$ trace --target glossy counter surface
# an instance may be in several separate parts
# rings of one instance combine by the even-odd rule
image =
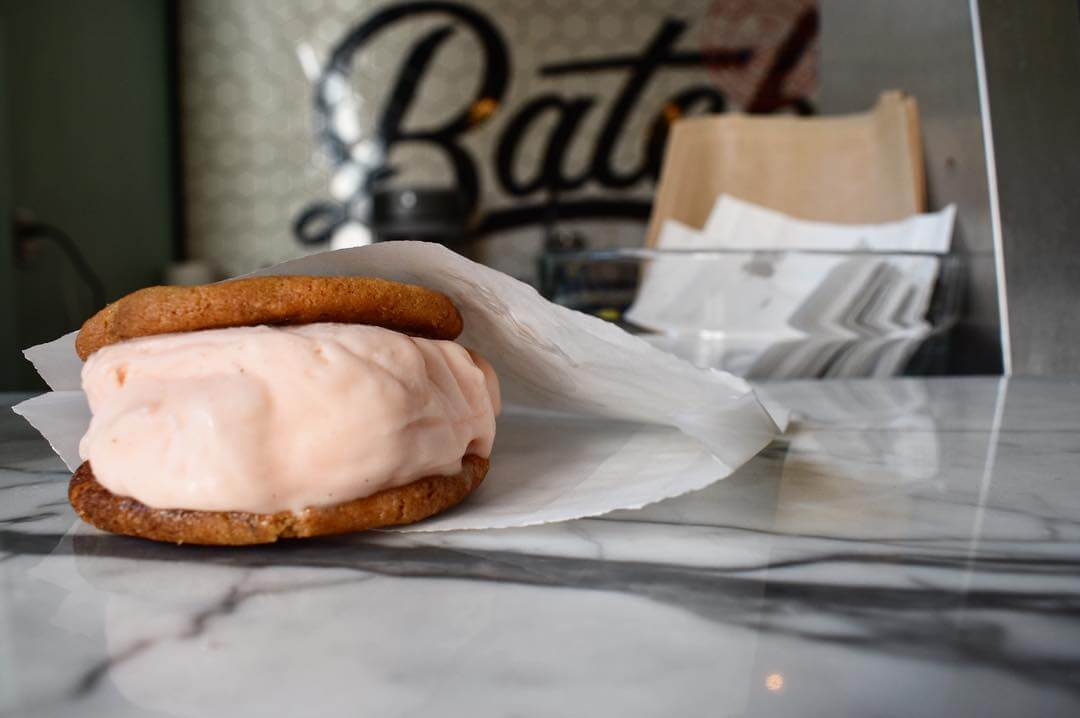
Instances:
[[[109,536],[78,523],[65,498],[67,474],[47,446],[18,416],[0,414],[0,715],[161,716],[265,715],[678,716],[1080,715],[1080,380],[945,379],[780,384],[768,390],[799,417],[791,432],[734,475],[700,492],[635,511],[538,528],[418,535],[379,533],[242,550],[178,547]]]

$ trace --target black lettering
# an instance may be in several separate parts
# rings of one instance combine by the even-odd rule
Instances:
[[[555,215],[563,219],[608,217],[646,220],[650,202],[632,198],[559,198],[560,193],[579,189],[591,181],[604,188],[622,189],[659,176],[663,154],[672,121],[697,112],[722,112],[727,108],[724,94],[707,84],[689,87],[672,96],[652,122],[643,142],[643,156],[636,166],[625,172],[614,168],[614,160],[628,120],[654,75],[662,68],[695,68],[705,61],[727,67],[744,67],[753,57],[753,47],[722,48],[706,53],[674,50],[687,25],[684,21],[668,18],[641,53],[559,61],[539,67],[541,78],[624,70],[628,73],[605,118],[586,170],[570,177],[566,157],[585,119],[598,100],[587,96],[564,97],[551,92],[530,99],[508,119],[493,156],[496,179],[505,193],[518,198],[543,191],[549,196],[540,203],[515,205],[488,213],[476,228],[477,235],[544,221]],[[365,183],[368,191],[396,173],[390,159],[394,147],[407,142],[431,145],[446,157],[471,212],[476,209],[480,194],[479,175],[474,159],[461,144],[462,137],[491,118],[499,109],[509,82],[510,58],[504,38],[486,15],[468,6],[444,0],[400,3],[377,11],[351,30],[334,48],[315,89],[316,128],[321,143],[336,164],[350,161],[350,141],[337,135],[331,121],[341,91],[346,88],[354,56],[376,35],[391,26],[420,15],[442,15],[451,21],[427,31],[410,49],[399,68],[388,99],[377,118],[376,137],[384,146],[384,165],[371,170]],[[458,112],[439,126],[412,126],[408,120],[423,79],[444,43],[464,28],[478,39],[484,61],[478,90]],[[793,107],[801,115],[814,112],[807,98],[785,96],[784,84],[814,42],[818,31],[818,11],[811,9],[799,17],[747,106],[748,112],[765,113]],[[347,204],[326,202],[310,205],[297,219],[293,231],[302,242],[322,242],[353,216]],[[519,149],[529,140],[545,142],[542,163],[523,177],[514,175]],[[555,121],[546,138],[528,138],[545,116]]]
[[[578,189],[590,178],[587,171],[576,177],[566,177],[565,172],[565,156],[574,134],[595,100],[585,98],[565,99],[557,95],[549,94],[534,98],[527,103],[511,118],[497,146],[495,157],[496,176],[504,191],[513,196],[524,196],[541,189],[555,192]],[[555,113],[557,117],[555,125],[548,136],[541,165],[531,179],[520,180],[514,176],[514,167],[518,150],[531,127],[546,113]]]
[[[671,123],[680,118],[695,113],[699,107],[703,113],[720,113],[726,111],[726,97],[720,92],[711,86],[698,86],[681,91],[669,100],[654,120],[647,135],[646,146],[647,167],[649,175],[654,181],[659,178],[663,156]]]
[[[747,113],[770,113],[791,107],[800,115],[811,115],[814,109],[806,97],[787,97],[783,91],[784,84],[808,50],[818,34],[819,18],[817,9],[811,8],[803,12],[794,25],[792,30],[778,49],[772,64],[747,107]]]
[[[667,19],[643,53],[631,67],[631,74],[623,86],[607,117],[597,142],[591,166],[591,174],[601,185],[612,188],[625,188],[633,185],[647,176],[649,171],[649,157],[644,157],[638,167],[625,174],[620,174],[612,165],[612,158],[626,121],[649,81],[661,65],[672,56],[672,47],[685,29],[686,22]]]
[[[470,212],[475,208],[479,195],[478,175],[472,157],[456,142],[461,135],[489,119],[502,99],[508,80],[509,58],[505,42],[498,30],[485,15],[469,7],[455,3],[432,0],[391,6],[375,13],[366,21],[353,28],[334,49],[326,70],[316,85],[315,107],[320,136],[331,155],[338,163],[348,158],[348,145],[331,130],[330,121],[334,104],[327,88],[348,76],[353,56],[373,37],[391,25],[414,16],[434,13],[447,15],[468,27],[479,38],[484,58],[484,74],[475,98],[456,115],[439,127],[420,129],[405,129],[404,122],[424,70],[440,45],[456,30],[448,26],[431,31],[414,46],[401,70],[391,98],[379,121],[380,138],[388,156],[394,145],[409,142],[429,143],[443,150],[453,166],[457,186],[463,191]]]

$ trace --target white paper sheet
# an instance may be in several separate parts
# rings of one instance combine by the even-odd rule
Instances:
[[[491,471],[483,486],[461,507],[409,530],[472,529],[521,526],[601,514],[617,509],[636,507],[703,487],[731,473],[771,441],[778,429],[745,381],[722,372],[696,368],[599,319],[550,304],[526,284],[429,243],[394,242],[307,256],[255,274],[363,275],[421,284],[449,295],[464,316],[466,330],[458,340],[489,358],[501,381],[507,414],[499,423]],[[79,387],[78,367],[73,334],[24,352],[54,391],[15,407],[43,434],[71,469],[78,463],[76,445],[89,419]],[[574,414],[572,419],[551,412]]]
[[[679,223],[659,236],[657,246],[666,249],[689,249],[712,248],[759,250],[847,251],[948,253],[955,223],[956,206],[949,205],[938,212],[916,215],[901,221],[866,225],[826,223],[798,219],[777,211],[725,194],[718,198],[703,229],[698,231]]]
[[[887,376],[898,373],[932,329],[924,319],[940,268],[939,255],[948,251],[955,218],[955,206],[902,221],[875,225],[846,225],[804,221],[727,195],[721,195],[702,231],[670,219],[662,223],[656,247],[666,251],[648,261],[637,296],[625,317],[639,325],[664,334],[650,342],[691,359],[700,366],[716,366],[752,378]]]

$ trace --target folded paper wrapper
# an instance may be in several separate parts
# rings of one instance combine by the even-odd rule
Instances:
[[[548,303],[531,286],[434,245],[416,242],[392,242],[315,254],[259,271],[256,275],[350,275],[379,277],[426,286],[450,296],[464,318],[465,329],[458,341],[490,359],[501,381],[505,410],[499,421],[489,476],[463,505],[402,531],[430,531],[525,526],[603,514],[618,509],[632,509],[702,488],[728,475],[766,446],[787,423],[786,411],[777,406],[763,407],[749,384],[727,373],[695,368],[602,320]],[[24,352],[53,391],[14,407],[42,434],[71,470],[79,464],[77,445],[91,418],[80,385],[81,363],[75,352],[73,333]]]

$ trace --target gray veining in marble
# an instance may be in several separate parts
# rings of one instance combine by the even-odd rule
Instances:
[[[778,384],[768,392],[798,412],[796,427],[734,476],[703,491],[634,511],[536,528],[435,534],[379,533],[242,550],[175,547],[106,535],[77,523],[65,499],[66,473],[41,440],[14,415],[0,415],[0,716],[232,715],[709,716],[1079,715],[1080,704],[1080,381],[950,379]]]

